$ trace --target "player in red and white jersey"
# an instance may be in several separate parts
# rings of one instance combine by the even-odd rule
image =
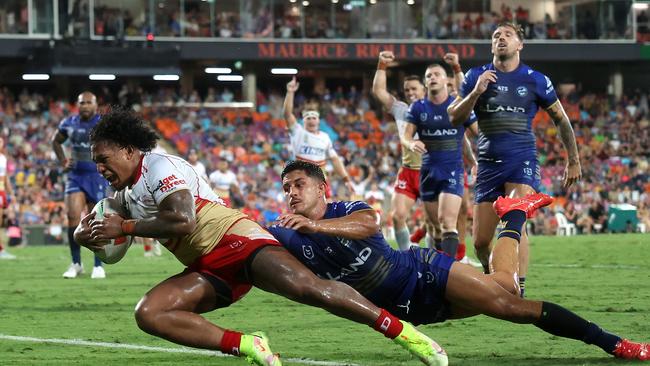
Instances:
[[[239,185],[236,174],[229,169],[229,165],[227,160],[223,159],[217,163],[217,169],[209,175],[209,181],[215,193],[225,202],[226,206],[231,207],[231,202],[230,193],[232,189],[236,195],[242,196],[239,187]]]
[[[4,137],[0,137],[0,227],[4,220],[4,211],[8,206],[8,197],[13,196],[13,191],[9,179],[7,169],[7,158],[5,154],[5,141]],[[0,242],[0,259],[15,259],[15,256],[7,252],[4,248],[2,242]]]
[[[310,162],[319,166],[326,173],[324,169],[327,159],[331,160],[332,165],[335,171],[343,180],[348,191],[348,194],[354,194],[354,189],[351,180],[341,159],[333,147],[333,144],[328,134],[320,130],[320,116],[318,111],[311,109],[305,109],[302,113],[302,118],[304,123],[304,127],[298,123],[296,118],[293,113],[294,101],[295,92],[299,89],[299,84],[294,77],[287,85],[287,91],[284,102],[284,116],[286,120],[290,136],[291,145],[295,159]],[[331,196],[330,188],[328,183],[328,187],[327,198]]]
[[[320,279],[283,248],[271,234],[239,211],[226,207],[210,187],[184,159],[172,155],[152,153],[158,137],[149,124],[130,111],[117,108],[106,114],[92,131],[90,137],[92,159],[97,165],[97,169],[116,191],[116,197],[124,206],[129,217],[125,218],[110,213],[100,221],[94,221],[94,213],[85,216],[75,232],[75,240],[92,250],[100,249],[103,241],[127,235],[156,238],[186,266],[185,270],[159,283],[138,302],[135,313],[137,324],[144,331],[182,345],[215,350],[244,357],[255,365],[279,366],[282,362],[269,348],[266,337],[256,334],[249,335],[219,327],[199,314],[230,305],[245,295],[253,285],[296,301],[325,309],[335,314],[370,326],[396,342],[424,361],[436,359],[440,348],[435,342],[384,310],[375,306],[353,289],[342,283]]]

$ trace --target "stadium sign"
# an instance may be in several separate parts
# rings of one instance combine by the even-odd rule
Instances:
[[[387,50],[393,51],[397,59],[440,59],[448,52],[458,53],[462,60],[473,59],[483,52],[489,52],[489,44],[417,43],[399,44],[389,43],[385,44],[377,43],[335,43],[267,42],[258,42],[257,47],[257,58],[266,59],[289,59],[320,60],[324,59],[337,60],[375,60],[380,51]]]

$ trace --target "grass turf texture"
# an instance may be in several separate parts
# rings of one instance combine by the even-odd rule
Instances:
[[[138,329],[132,314],[135,304],[146,291],[165,278],[182,270],[182,266],[168,253],[158,258],[143,258],[141,246],[134,246],[121,263],[107,266],[107,280],[91,280],[92,259],[89,251],[82,249],[86,273],[81,278],[66,280],[60,276],[69,263],[68,248],[63,246],[34,246],[11,250],[19,259],[0,261],[0,335],[83,340],[175,348],[179,346],[146,334]],[[548,300],[562,305],[622,336],[637,340],[650,341],[650,236],[639,234],[573,237],[533,237],[531,247],[532,263],[526,284],[527,298]],[[316,360],[364,365],[419,365],[405,351],[369,328],[335,317],[322,310],[294,303],[277,296],[254,289],[243,300],[228,308],[206,314],[207,318],[221,326],[247,332],[263,330],[270,336],[272,349],[281,354],[287,365],[302,364],[285,360],[305,358]],[[549,335],[530,325],[517,325],[482,316],[419,327],[443,346],[450,355],[450,365],[618,365],[622,364],[595,347]],[[30,342],[0,339],[0,359],[4,365],[246,365],[243,359],[137,350]]]

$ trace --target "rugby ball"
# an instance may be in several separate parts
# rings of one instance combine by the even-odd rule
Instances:
[[[133,240],[133,236],[124,236],[113,239],[106,240],[101,250],[94,251],[98,258],[99,257],[101,261],[107,264],[112,264],[116,263],[122,259],[131,245]],[[103,220],[106,214],[114,213],[119,215],[124,218],[129,216],[126,211],[114,198],[104,198],[97,203],[92,210],[95,214],[94,220],[99,221]]]

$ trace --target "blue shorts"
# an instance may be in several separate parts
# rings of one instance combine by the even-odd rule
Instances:
[[[488,202],[493,202],[497,197],[506,195],[505,188],[505,183],[525,184],[538,191],[541,178],[539,165],[536,159],[531,159],[527,160],[522,160],[503,162],[483,161],[479,161],[475,189],[475,203]]]
[[[420,170],[420,198],[426,202],[434,202],[438,200],[439,194],[444,192],[454,194],[462,197],[464,186],[464,170],[462,165],[448,166],[450,165],[444,165],[440,166],[422,166]]]
[[[96,203],[106,197],[106,191],[108,183],[101,175],[95,172],[83,173],[75,173],[69,172],[67,178],[65,189],[65,193],[66,195],[78,192],[84,192],[87,201]]]
[[[415,247],[411,247],[410,251],[417,263],[418,279],[410,298],[403,300],[390,310],[397,316],[416,325],[442,322],[448,319],[451,314],[451,307],[448,301],[445,300],[445,294],[448,277],[450,269],[455,260],[446,254],[432,249]]]

